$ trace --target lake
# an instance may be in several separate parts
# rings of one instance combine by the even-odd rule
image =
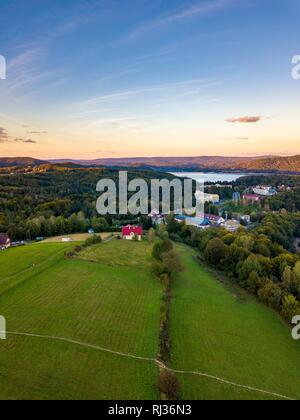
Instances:
[[[172,175],[180,177],[189,178],[198,181],[211,182],[215,183],[220,182],[233,182],[240,178],[241,177],[248,175],[249,174],[239,173],[220,173],[212,172],[208,173],[208,172],[204,173],[200,172],[172,172]]]

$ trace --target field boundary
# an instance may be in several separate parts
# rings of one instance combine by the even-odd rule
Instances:
[[[127,353],[120,352],[109,349],[99,346],[86,343],[72,339],[61,337],[37,334],[30,333],[14,332],[6,331],[6,335],[45,339],[63,342],[80,346],[104,352],[119,356],[147,362],[155,364],[158,368],[163,369],[175,374],[181,374],[198,376],[206,378],[225,384],[235,387],[262,394],[271,396],[282,399],[287,400],[295,401],[296,399],[288,396],[273,392],[261,389],[246,385],[236,383],[204,372],[196,371],[190,371],[178,370],[167,367],[163,362],[155,358],[139,356]]]

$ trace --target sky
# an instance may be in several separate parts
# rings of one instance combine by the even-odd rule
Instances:
[[[292,78],[292,58],[300,53],[300,0],[48,0],[1,0],[0,5],[0,150],[0,156],[29,156],[45,159],[55,158],[94,159],[104,157],[225,155],[223,156],[286,155],[299,154],[300,126],[299,112],[300,98],[300,81]],[[6,63],[6,79],[1,78],[1,64],[4,56]]]

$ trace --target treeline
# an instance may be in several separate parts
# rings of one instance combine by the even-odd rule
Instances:
[[[269,206],[272,211],[277,211],[283,208],[290,212],[293,212],[300,211],[300,187],[296,187],[291,191],[283,192],[268,199]]]
[[[205,230],[200,230],[193,227],[178,223],[171,217],[168,222],[167,229],[171,239],[183,242],[198,249],[202,258],[213,267],[225,273],[227,277],[256,296],[263,302],[280,313],[286,321],[291,322],[293,317],[300,314],[300,262],[299,253],[291,252],[293,240],[298,228],[294,216],[283,210],[278,214],[268,214],[263,220],[259,227],[250,231],[242,228],[237,233],[230,233],[224,229],[212,228]]]
[[[275,174],[265,175],[256,175],[251,175],[245,176],[240,178],[235,181],[235,186],[245,188],[255,185],[267,185],[275,187],[279,187],[283,185],[287,187],[293,187],[300,186],[300,176],[294,175],[281,175]]]

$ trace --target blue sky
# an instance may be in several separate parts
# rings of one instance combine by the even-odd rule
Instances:
[[[31,155],[44,158],[56,157],[91,158],[114,156],[246,155],[271,154],[296,154],[299,150],[299,121],[300,82],[291,78],[292,56],[300,54],[299,1],[291,0],[127,0],[2,0],[0,6],[0,52],[7,60],[7,80],[0,80],[0,152],[1,156],[20,155]]]

